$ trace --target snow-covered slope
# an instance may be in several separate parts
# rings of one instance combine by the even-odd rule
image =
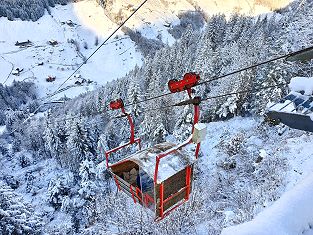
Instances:
[[[36,83],[41,97],[54,92],[73,71],[77,66],[83,62],[83,57],[87,57],[97,48],[96,41],[100,43],[114,31],[119,21],[112,16],[121,16],[123,20],[142,2],[138,0],[130,1],[121,0],[115,1],[104,10],[94,1],[82,1],[64,6],[59,5],[52,9],[51,16],[46,14],[36,22],[29,22],[17,20],[9,21],[5,18],[0,18],[0,83],[9,85],[14,81],[30,80]],[[211,1],[200,0],[196,1],[186,0],[179,1],[175,0],[168,1],[164,0],[159,0],[148,2],[125,26],[139,31],[147,38],[160,38],[164,43],[171,44],[176,40],[168,33],[168,27],[179,23],[178,15],[189,10],[202,9],[208,16],[221,12],[229,16],[231,13],[238,12],[243,14],[256,15],[268,12],[272,9],[287,5],[290,1],[285,0],[275,1],[247,1],[243,0],[235,1]],[[82,78],[73,78],[61,87],[65,88],[72,88],[56,96],[55,99],[62,96],[73,97],[88,90],[92,90],[95,86],[100,85],[124,75],[136,65],[142,65],[143,56],[136,50],[136,45],[121,32],[117,32],[117,38],[113,38],[95,54],[79,72]],[[76,80],[81,82],[83,78],[95,82],[90,85],[77,86],[73,87]],[[22,49],[15,45],[16,41],[23,42],[29,40],[33,43]],[[48,75],[57,78],[52,82],[45,82]],[[55,40],[59,43],[54,46],[48,44],[48,40]],[[17,69],[24,70],[19,72]]]
[[[312,213],[313,209],[312,199],[313,189],[313,176],[312,174],[302,181],[294,188],[286,193],[277,201],[271,206],[259,214],[256,218],[249,222],[239,225],[227,228],[222,233],[222,235],[289,235],[304,234],[306,235],[313,234],[313,217]]]
[[[14,21],[9,21],[4,18],[0,18],[0,33],[1,37],[0,50],[0,63],[1,67],[0,78],[0,82],[6,85],[10,85],[13,80],[20,81],[25,80],[34,81],[38,87],[39,95],[42,97],[54,91],[73,71],[79,65],[83,62],[83,56],[87,57],[97,48],[96,37],[100,44],[117,26],[106,18],[101,8],[90,2],[81,2],[64,6],[57,6],[52,9],[52,18],[48,13],[36,22],[30,22],[18,20]],[[75,85],[75,81],[85,79],[95,82],[90,86],[78,86],[62,94],[71,97],[92,88],[98,84],[102,85],[109,81],[124,75],[137,64],[140,65],[142,56],[135,50],[135,45],[131,40],[120,33],[118,38],[114,38],[101,48],[87,63],[79,73],[82,77],[79,79],[73,77],[62,88]],[[96,22],[98,26],[96,34],[89,25],[85,25],[80,19],[74,8],[79,6],[82,9],[94,8],[94,14],[91,21]],[[29,47],[21,48],[15,45],[16,42],[23,42],[29,40],[33,43]],[[46,82],[47,76],[55,76],[55,82]],[[17,76],[12,74],[11,71],[16,72],[16,68],[23,69]],[[49,45],[49,40],[53,40],[57,41],[57,45]],[[76,50],[79,46],[80,53]],[[74,22],[73,26],[70,21]]]
[[[281,234],[288,235],[313,234],[312,225],[313,221],[311,200],[312,190],[312,171],[313,167],[312,150],[313,137],[311,133],[289,129],[282,136],[278,136],[277,127],[271,127],[262,130],[258,124],[256,119],[242,118],[236,118],[229,121],[208,124],[209,133],[205,141],[202,146],[204,156],[200,161],[201,170],[211,172],[207,179],[212,179],[213,172],[217,171],[216,166],[220,160],[219,145],[235,135],[244,134],[244,145],[247,149],[251,158],[253,158],[253,149],[260,152],[261,159],[264,159],[260,163],[254,164],[255,169],[252,174],[255,174],[263,164],[267,165],[266,161],[270,159],[277,159],[283,166],[285,158],[287,162],[288,168],[286,172],[282,172],[277,168],[277,174],[284,175],[284,190],[281,194],[281,198],[271,206],[273,202],[271,198],[267,198],[263,206],[267,208],[262,212],[251,222],[225,229],[222,234],[228,235],[245,234],[249,235],[260,234],[265,235],[273,234],[277,235]],[[229,207],[219,212],[225,215],[225,224],[231,224],[240,216],[242,208],[235,208]],[[198,229],[200,235],[207,231],[209,222],[204,222]],[[247,181],[245,195],[250,199],[254,197],[254,191],[248,190]],[[228,197],[233,197],[226,192],[228,191],[221,191]],[[229,176],[233,184],[237,182]],[[235,186],[234,188],[240,192],[240,189]],[[271,173],[270,165],[267,170]],[[244,197],[240,200],[247,200]]]
[[[307,234],[313,234],[313,218],[312,214],[313,208],[312,200],[313,178],[312,172],[313,166],[311,140],[312,142],[312,134],[310,134],[303,132],[302,136],[296,137],[286,138],[284,147],[277,147],[277,152],[279,153],[280,157],[284,155],[288,161],[291,170],[287,175],[286,181],[287,183],[287,192],[282,195],[275,203],[260,213],[251,221],[238,225],[229,227],[223,230],[222,235],[284,235]],[[303,92],[311,99],[312,91],[312,78],[308,77],[295,77],[291,79],[289,86],[292,91],[290,94],[301,94],[295,92]],[[298,115],[304,115],[302,112]],[[291,112],[289,111],[282,110],[285,112]]]

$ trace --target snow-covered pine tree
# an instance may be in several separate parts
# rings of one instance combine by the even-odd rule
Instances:
[[[50,124],[47,118],[45,125],[45,127],[43,135],[44,143],[45,143],[45,147],[47,151],[52,157],[56,157],[57,154],[56,153],[55,148],[57,144],[56,136],[52,127],[51,122]]]
[[[140,102],[142,99],[142,91],[140,85],[140,79],[139,68],[140,67],[136,66],[132,74],[130,74],[131,79],[130,80],[129,86],[127,91],[127,95],[129,103],[131,103],[131,104]],[[141,109],[141,105],[139,104],[135,104],[131,106],[130,111],[134,117],[134,118],[138,118],[142,110]]]
[[[96,183],[96,178],[97,170],[95,165],[93,161],[91,160],[85,159],[87,160],[82,161],[80,165],[79,171],[79,175],[81,178],[79,194],[85,199],[87,200],[94,201],[96,193],[98,190]]]
[[[5,235],[22,234],[41,234],[42,230],[44,224],[38,215],[34,211],[32,207],[23,200],[22,196],[14,192],[14,190],[7,186],[4,182],[0,181],[0,228],[1,234]]]
[[[192,110],[189,106],[185,106],[181,111],[179,116],[176,120],[175,126],[173,134],[178,141],[182,141],[187,139],[190,135],[191,134],[191,130],[193,117]]]
[[[68,153],[67,154],[67,159],[68,167],[72,170],[78,170],[80,162],[84,160],[88,155],[90,152],[90,146],[92,146],[90,142],[90,140],[87,135],[87,131],[82,119],[80,120],[75,120],[69,123],[69,127],[67,131],[68,135],[67,144]]]
[[[57,175],[53,178],[50,180],[47,194],[48,198],[48,202],[57,210],[61,208],[63,202],[66,197],[70,196],[71,192],[71,190],[74,181],[73,174],[69,173],[70,174]]]
[[[141,128],[140,130],[144,140],[147,140],[151,144],[159,143],[164,141],[165,135],[167,134],[167,130],[165,128],[164,124],[163,124],[165,120],[162,112],[156,111],[152,111],[144,113],[143,121],[141,124]],[[162,86],[165,86],[160,83],[161,76],[160,75],[161,73],[159,69],[159,65],[161,64],[160,57],[156,57],[156,60],[152,63],[148,65],[151,66],[149,74],[150,75],[147,79],[146,84],[147,82],[147,97],[158,95],[162,93]],[[150,102],[146,105],[145,109],[153,109],[161,107],[165,104],[160,100],[157,102]]]

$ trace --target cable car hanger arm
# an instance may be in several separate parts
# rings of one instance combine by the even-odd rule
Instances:
[[[200,114],[200,108],[199,106],[201,102],[201,97],[196,97],[192,98],[192,91],[191,87],[195,86],[198,82],[200,79],[199,75],[198,75],[194,73],[187,73],[182,80],[179,81],[175,80],[170,80],[168,83],[169,88],[172,93],[175,93],[181,91],[186,90],[190,99],[181,102],[175,105],[176,106],[181,106],[191,104],[195,105],[194,106],[194,119],[193,123],[192,132],[190,136],[187,140],[180,144],[156,156],[156,163],[154,177],[154,183],[157,184],[158,172],[160,161],[163,158],[190,144],[193,143],[193,138],[194,128],[197,123],[198,123]],[[199,152],[200,148],[200,143],[197,143],[195,154],[195,156],[196,160],[198,157]],[[195,78],[191,81],[191,77]]]
[[[130,125],[130,138],[129,142],[123,145],[107,151],[105,153],[106,159],[106,163],[108,169],[109,167],[109,163],[108,159],[110,154],[115,152],[121,149],[133,144],[138,143],[139,149],[141,149],[141,142],[140,138],[136,138],[135,140],[135,136],[134,123],[130,114],[125,112],[124,103],[122,99],[116,99],[118,100],[111,101],[109,105],[109,106],[112,110],[116,110],[120,109],[122,113],[123,114],[114,118],[118,118],[127,117],[128,121]]]

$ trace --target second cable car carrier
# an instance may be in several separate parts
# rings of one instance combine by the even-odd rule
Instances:
[[[280,102],[274,104],[269,107],[268,106],[267,115],[270,119],[281,122],[290,127],[296,129],[313,132],[313,77],[293,77],[290,82],[289,87],[291,91],[288,95],[281,99]]]

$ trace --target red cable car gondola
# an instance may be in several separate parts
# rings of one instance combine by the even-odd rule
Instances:
[[[105,151],[107,169],[112,175],[119,190],[124,192],[132,198],[134,202],[152,210],[155,216],[155,220],[158,221],[162,219],[178,207],[188,200],[192,191],[193,171],[194,165],[199,153],[201,138],[194,137],[198,134],[194,126],[200,126],[205,133],[206,127],[204,124],[198,124],[200,111],[199,106],[201,100],[198,96],[193,99],[191,89],[199,80],[199,75],[192,73],[185,75],[181,81],[169,82],[170,92],[174,92],[186,90],[190,99],[186,102],[181,102],[181,105],[190,103],[194,105],[194,118],[192,134],[186,141],[178,145],[170,143],[162,143],[140,151],[117,162],[112,164],[109,163],[109,155],[127,146],[138,143],[140,148],[140,138],[134,139],[134,125],[130,114],[125,112],[123,101],[119,99],[110,103],[110,106],[112,110],[121,109],[123,116],[127,117],[129,121],[131,129],[131,137],[128,143],[113,149]],[[192,143],[196,144],[195,155],[193,156],[181,149]]]

